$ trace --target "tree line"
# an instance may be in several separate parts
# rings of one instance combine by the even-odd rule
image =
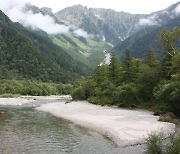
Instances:
[[[92,103],[96,104],[107,105],[115,105],[121,107],[127,107],[132,108],[136,107],[143,108],[150,108],[160,113],[168,111],[174,112],[175,114],[179,114],[180,108],[180,49],[178,48],[180,43],[180,28],[177,27],[172,30],[162,30],[159,36],[160,43],[161,45],[162,59],[158,59],[156,54],[155,49],[149,48],[145,55],[145,59],[133,58],[131,50],[126,49],[123,61],[119,61],[114,51],[111,55],[111,61],[109,65],[98,66],[94,74],[88,78],[82,78],[78,80],[74,83],[75,89],[72,93],[73,99],[78,100],[83,100],[85,99]]]
[[[50,82],[48,83],[32,80],[2,80],[4,79],[0,80],[0,95],[3,96],[13,96],[13,94],[28,95],[39,96],[56,95],[67,94],[71,93],[72,89],[73,89],[73,85],[71,84],[66,84],[58,83],[60,84]]]

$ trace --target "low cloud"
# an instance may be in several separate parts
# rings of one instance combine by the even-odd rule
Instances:
[[[14,1],[10,0],[0,0],[0,9],[14,22],[18,22],[22,24],[23,26],[28,27],[32,27],[34,30],[39,29],[40,29],[50,34],[55,34],[68,32],[70,28],[64,25],[56,24],[53,18],[48,15],[44,15],[41,13],[37,13],[35,14],[31,11],[23,11],[23,8],[28,4],[28,0],[18,0]]]
[[[74,30],[73,33],[77,36],[81,36],[86,38],[89,37],[88,33],[82,29],[77,29],[79,30]]]
[[[151,15],[151,16],[147,18],[143,18],[139,20],[139,25],[149,26],[160,25],[160,21],[156,15]]]
[[[174,11],[176,15],[179,15],[180,13],[180,3],[175,9]]]

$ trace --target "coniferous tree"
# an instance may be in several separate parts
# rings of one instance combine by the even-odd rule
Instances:
[[[108,67],[105,65],[101,66],[98,66],[96,70],[96,72],[93,77],[97,84],[101,84],[103,81],[108,80]]]
[[[111,57],[111,59],[109,67],[109,78],[112,83],[116,85],[118,81],[119,76],[120,74],[119,73],[119,69],[120,65],[117,57],[115,53],[116,52],[112,52]]]
[[[158,64],[159,66],[159,62],[156,54],[155,53],[153,48],[149,48],[146,54],[145,55],[146,57],[145,62],[148,66],[153,67],[157,67]]]
[[[123,63],[124,73],[124,80],[125,82],[129,82],[133,81],[133,75],[134,77],[133,68],[133,59],[131,54],[131,50],[127,49],[126,48],[125,54],[125,58]]]
[[[176,47],[177,42],[180,40],[180,28],[174,28],[174,30],[173,31],[169,30],[162,30],[160,34],[160,40],[163,47],[163,53],[162,70],[162,76],[166,79],[170,79],[172,74],[172,61],[173,57],[177,54],[178,51]]]

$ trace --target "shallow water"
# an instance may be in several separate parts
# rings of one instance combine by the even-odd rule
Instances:
[[[6,111],[6,114],[0,116],[0,153],[5,154],[21,154],[25,153],[30,154],[68,154],[66,153],[75,154],[120,154],[118,153],[127,154],[139,154],[143,153],[144,146],[140,146],[130,147],[122,149],[118,148],[107,138],[98,133],[85,128],[80,127],[72,123],[62,119],[53,116],[49,114],[44,112],[40,112],[34,109],[34,106],[39,106],[40,104],[52,102],[54,100],[39,100],[31,104],[15,107],[0,107],[2,109]]]

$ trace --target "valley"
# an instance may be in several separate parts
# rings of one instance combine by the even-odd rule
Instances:
[[[98,154],[140,154],[144,153],[151,154],[157,153],[162,154],[178,154],[180,150],[180,136],[178,130],[180,111],[180,1],[170,5],[150,13],[129,13],[123,10],[116,10],[110,7],[100,8],[89,5],[85,6],[82,2],[78,4],[70,0],[72,4],[54,12],[54,8],[63,3],[48,0],[43,2],[30,0],[0,0],[0,124],[0,153],[47,153]],[[141,5],[149,10],[150,6]],[[139,7],[133,3],[130,7]],[[159,2],[153,2],[154,7]]]

